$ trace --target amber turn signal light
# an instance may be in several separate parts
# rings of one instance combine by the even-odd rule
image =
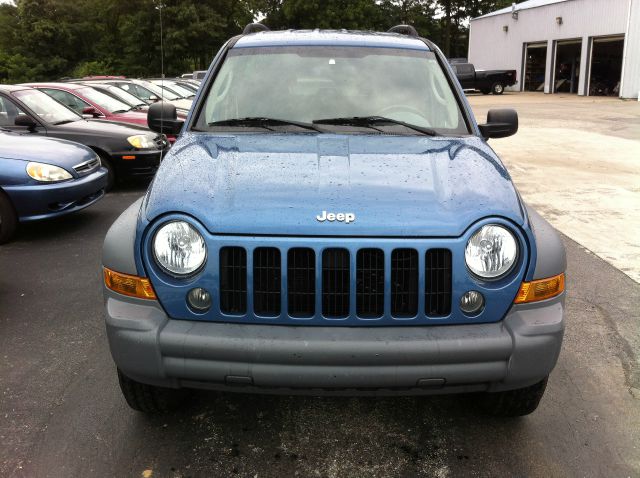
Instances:
[[[156,299],[155,293],[149,279],[121,273],[113,271],[107,268],[103,268],[104,276],[104,281],[107,288],[118,293],[128,296],[144,299]]]
[[[565,275],[563,273],[549,278],[522,283],[514,302],[517,304],[522,303],[526,303],[539,301],[551,298],[556,296],[563,292],[565,288]]]

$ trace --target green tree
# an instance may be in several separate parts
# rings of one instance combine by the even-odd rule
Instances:
[[[239,32],[257,16],[273,29],[302,28],[354,29],[384,31],[397,24],[411,24],[424,36],[434,40],[449,56],[466,56],[469,19],[510,4],[510,0],[15,0],[15,4],[0,4],[0,82],[13,82],[45,80],[94,74],[122,74],[130,76],[156,76],[162,73],[160,38],[160,11],[158,7],[162,3],[164,59],[164,74],[171,75],[206,68],[223,43]]]

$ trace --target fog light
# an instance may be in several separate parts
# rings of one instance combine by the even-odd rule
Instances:
[[[211,306],[212,301],[211,298],[211,294],[206,290],[202,288],[195,288],[190,290],[187,296],[187,301],[190,307],[197,312],[204,312],[208,310]]]
[[[481,312],[484,306],[484,297],[480,292],[471,290],[473,291],[468,291],[462,295],[460,302],[460,310],[467,315],[476,315]]]

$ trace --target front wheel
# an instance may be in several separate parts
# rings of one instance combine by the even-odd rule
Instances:
[[[16,213],[11,202],[5,194],[0,190],[0,244],[4,244],[10,240],[14,233],[18,222]]]
[[[500,95],[503,94],[504,90],[504,87],[502,83],[498,82],[497,82],[493,84],[491,89],[492,93],[496,95]]]
[[[527,415],[536,410],[544,394],[547,384],[548,376],[541,381],[528,387],[512,390],[485,394],[482,399],[482,408],[489,414],[494,416],[509,417],[515,417]]]
[[[130,407],[135,410],[148,414],[160,414],[172,411],[178,408],[186,400],[187,392],[183,389],[173,389],[154,386],[141,383],[134,380],[126,376],[119,369],[117,370],[120,388],[125,399]]]

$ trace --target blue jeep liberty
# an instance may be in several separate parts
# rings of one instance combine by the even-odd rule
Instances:
[[[149,126],[157,132],[179,135],[144,197],[129,207],[107,232],[103,253],[107,335],[124,397],[132,408],[147,413],[167,411],[181,403],[188,389],[199,388],[241,392],[328,395],[417,395],[478,392],[488,413],[516,417],[536,410],[560,351],[564,328],[565,250],[557,232],[521,199],[507,171],[486,140],[516,133],[518,117],[514,110],[491,110],[485,124],[478,125],[453,72],[439,49],[408,26],[398,26],[385,33],[346,31],[269,31],[260,24],[250,24],[241,35],[230,39],[215,57],[185,122],[177,118],[174,105],[157,103],[149,109]]]

